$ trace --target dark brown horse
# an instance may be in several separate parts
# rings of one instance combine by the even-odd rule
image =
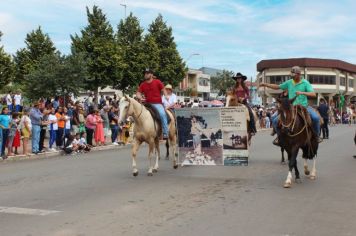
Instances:
[[[279,104],[278,111],[280,115],[279,124],[280,131],[278,135],[280,146],[288,153],[289,167],[289,172],[286,180],[284,184],[285,189],[291,187],[292,181],[292,170],[295,169],[295,174],[296,182],[300,182],[300,177],[297,165],[297,156],[300,148],[303,152],[304,166],[304,173],[312,179],[316,178],[315,158],[317,154],[318,146],[317,136],[313,131],[309,114],[306,108],[300,105],[292,106],[295,98],[291,99],[285,98],[278,98],[277,100]],[[308,169],[307,160],[314,160],[311,174]]]

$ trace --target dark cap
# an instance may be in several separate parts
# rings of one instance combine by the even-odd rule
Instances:
[[[144,74],[148,73],[153,74],[154,73],[153,70],[149,69],[151,68],[147,68],[144,70]]]
[[[235,80],[236,80],[240,78],[244,81],[248,78],[247,77],[239,72],[237,73],[236,74],[236,75],[231,78]]]

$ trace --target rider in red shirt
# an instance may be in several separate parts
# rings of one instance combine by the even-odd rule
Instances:
[[[147,69],[144,71],[144,75],[145,81],[141,83],[138,90],[136,94],[138,98],[142,100],[142,93],[145,97],[145,99],[146,103],[150,103],[159,113],[161,120],[162,123],[163,139],[167,139],[168,137],[168,129],[167,118],[164,107],[162,103],[161,93],[164,88],[164,86],[162,82],[153,75],[153,71],[151,69]]]

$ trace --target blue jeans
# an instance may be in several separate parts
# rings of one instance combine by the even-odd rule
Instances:
[[[118,125],[110,125],[110,126],[112,133],[111,137],[112,143],[116,142],[117,137],[119,132],[119,128]]]
[[[15,108],[15,112],[20,112],[21,110],[21,106],[20,105],[16,105]]]
[[[56,138],[57,130],[50,130],[50,135],[49,144],[49,148],[52,148],[54,143],[56,140]]]
[[[0,130],[0,156],[2,156],[2,144],[3,136],[2,138],[3,135],[3,131],[2,133],[3,129],[1,127]]]
[[[39,152],[39,144],[40,138],[41,126],[39,125],[32,125],[32,152],[34,153]]]
[[[162,128],[163,134],[164,136],[168,136],[168,125],[167,116],[164,108],[162,104],[152,104],[152,105],[159,113],[162,124]]]
[[[312,122],[312,124],[315,134],[320,135],[320,122],[318,114],[315,111],[311,106],[308,106],[307,109],[308,113],[309,112]],[[278,127],[279,114],[277,112],[271,116],[272,124],[273,127],[276,131],[278,135],[280,131]]]
[[[2,143],[1,152],[1,156],[4,156],[5,154],[5,150],[7,139],[8,139],[9,129],[2,129]]]

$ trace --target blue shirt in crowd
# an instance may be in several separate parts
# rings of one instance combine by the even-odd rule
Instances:
[[[0,124],[2,127],[0,128],[3,128],[8,129],[9,127],[9,126],[11,119],[9,115],[1,114],[0,117]]]
[[[30,113],[30,117],[32,125],[41,125],[43,117],[43,115],[38,108],[32,108]]]

